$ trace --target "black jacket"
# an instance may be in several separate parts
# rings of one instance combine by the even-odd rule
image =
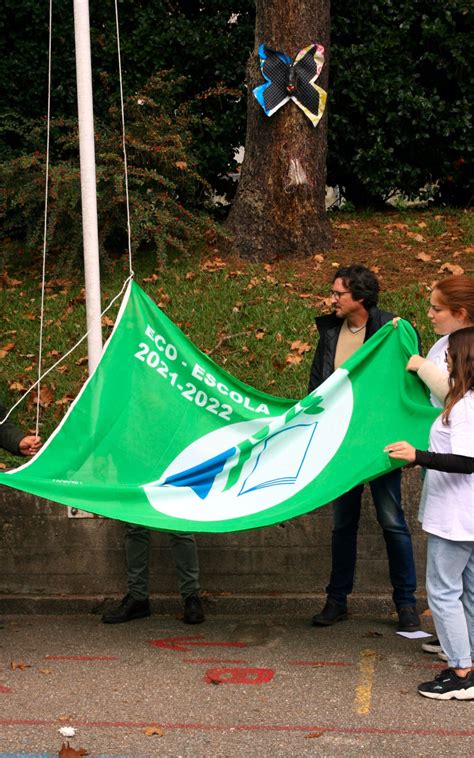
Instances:
[[[4,424],[0,424],[0,447],[1,447],[14,454],[19,454],[19,444],[25,435],[23,433],[9,418]],[[0,403],[0,422],[4,418],[7,413],[7,409]]]
[[[319,339],[310,372],[308,392],[312,391],[330,376],[334,371],[334,363],[337,343],[343,320],[334,314],[319,316],[315,320],[319,335]],[[383,326],[394,318],[394,314],[381,310],[376,307],[372,307],[369,312],[366,328],[364,343]],[[419,349],[422,348],[418,337]]]

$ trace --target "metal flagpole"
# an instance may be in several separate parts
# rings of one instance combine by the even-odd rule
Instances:
[[[89,9],[89,0],[74,0],[73,6],[74,12],[76,67],[79,133],[80,166],[84,262],[89,375],[93,372],[99,361],[102,349],[101,308],[100,277],[98,234],[96,179],[93,104]],[[74,518],[86,518],[94,515],[78,509],[68,507],[68,516]]]
[[[83,229],[83,238],[87,324],[88,336],[88,358],[89,374],[93,371],[98,364],[102,348],[100,277],[99,257],[97,207],[92,82],[90,39],[89,6],[88,0],[74,0],[74,16],[79,132],[81,187]]]

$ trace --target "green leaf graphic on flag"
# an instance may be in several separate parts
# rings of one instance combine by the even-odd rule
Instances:
[[[318,389],[298,402],[261,393],[233,377],[197,349],[134,282],[125,296],[113,333],[104,350],[101,361],[53,435],[34,459],[17,469],[0,474],[0,483],[61,503],[102,515],[163,530],[205,532],[221,532],[255,528],[278,523],[318,508],[354,486],[397,467],[382,450],[393,439],[408,439],[420,448],[426,447],[429,429],[439,410],[431,408],[426,390],[417,377],[404,371],[408,357],[417,350],[416,335],[408,322],[400,321],[397,330],[390,323],[380,330]]]

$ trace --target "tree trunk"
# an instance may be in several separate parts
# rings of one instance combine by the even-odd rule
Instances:
[[[259,65],[258,46],[262,43],[277,51],[282,51],[294,59],[299,50],[315,42],[323,45],[325,50],[324,67],[315,83],[327,91],[328,81],[328,53],[330,14],[330,0],[256,0],[256,23],[255,46],[247,67],[248,109],[245,155],[237,193],[226,224],[234,236],[234,247],[242,255],[262,260],[312,254],[317,251],[328,249],[330,242],[330,226],[325,210],[326,155],[327,143],[327,110],[316,128],[299,107],[291,100],[269,118],[265,113],[253,95],[253,88],[264,82]]]

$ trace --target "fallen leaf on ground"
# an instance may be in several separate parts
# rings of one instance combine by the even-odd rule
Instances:
[[[4,289],[11,287],[14,287],[19,285],[22,284],[22,281],[14,279],[9,278],[7,273],[3,272],[0,276],[0,286]]]
[[[153,727],[146,727],[145,732],[146,736],[157,736],[161,737],[164,736],[164,732],[161,728],[156,726],[151,726]]]
[[[458,264],[454,264],[447,262],[442,265],[439,270],[440,273],[445,271],[449,271],[451,274],[455,275],[459,275],[464,274],[464,269],[460,266]]]
[[[403,223],[389,223],[384,226],[384,228],[389,229],[394,229],[403,230],[408,228],[407,224]]]
[[[201,269],[210,272],[214,272],[223,268],[227,265],[221,258],[217,257],[216,258],[207,260],[201,265]]]
[[[54,401],[54,394],[52,390],[48,385],[42,384],[39,395],[39,400],[41,407],[45,408],[50,406]]]
[[[62,397],[64,398],[58,399],[60,400],[55,401],[55,405],[61,406],[64,405],[68,405],[74,400],[74,396],[72,395],[66,395]]]
[[[321,737],[323,734],[324,733],[317,732],[313,732],[305,735],[303,736],[307,739],[312,739]]]
[[[11,342],[8,342],[0,348],[0,358],[4,358],[15,346],[15,343]]]
[[[287,365],[299,365],[302,361],[303,360],[302,356],[296,353],[289,353],[286,358],[285,361]]]
[[[58,758],[81,758],[81,756],[85,756],[89,755],[89,752],[83,748],[76,749],[70,746],[68,741],[62,744],[62,745],[60,750],[58,754]]]
[[[9,389],[15,391],[23,392],[27,389],[24,385],[19,382],[13,382],[9,385]]]
[[[17,661],[13,660],[10,662],[10,666],[13,671],[18,670],[24,671],[27,668],[31,668],[31,664],[27,664],[22,661]]]
[[[425,242],[424,238],[421,234],[407,231],[409,232],[406,232],[407,236],[417,242]]]
[[[299,354],[302,355],[312,349],[312,345],[306,342],[304,342],[300,340],[297,340],[291,343],[291,350],[295,351]]]
[[[421,252],[417,254],[416,258],[424,262],[427,262],[432,260],[432,256],[430,254],[423,252]]]
[[[115,322],[107,316],[103,316],[101,320],[102,325],[105,326],[114,326],[114,324]]]

